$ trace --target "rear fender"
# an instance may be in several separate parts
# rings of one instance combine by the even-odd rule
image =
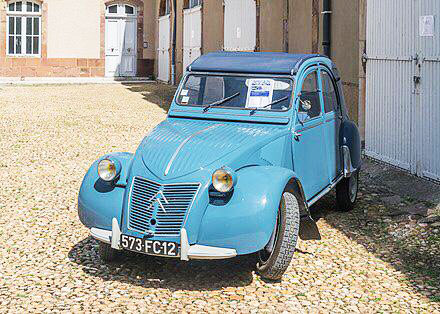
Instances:
[[[237,182],[231,199],[226,205],[220,206],[208,205],[201,222],[197,243],[203,245],[235,249],[238,254],[247,254],[259,251],[268,243],[274,229],[278,209],[282,194],[288,184],[297,180],[296,174],[291,170],[285,168],[270,166],[254,166],[241,169],[237,173]]]
[[[340,136],[341,149],[342,159],[344,163],[344,175],[348,178],[351,174],[351,173],[357,170],[361,167],[362,162],[361,157],[361,143],[359,131],[357,125],[353,121],[347,120],[342,123],[339,136]]]
[[[79,193],[78,200],[78,214],[81,221],[88,228],[96,228],[108,230],[112,230],[112,218],[115,217],[120,224],[121,218],[122,208],[127,180],[133,158],[133,154],[129,153],[113,153],[102,157],[93,163],[84,177]],[[108,183],[99,178],[97,168],[98,162],[106,158],[117,159],[122,165],[120,176],[115,183]]]

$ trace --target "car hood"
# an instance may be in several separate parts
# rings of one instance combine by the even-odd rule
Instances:
[[[224,158],[225,164],[231,161],[232,156],[244,156],[239,153],[250,154],[274,139],[288,132],[286,126],[260,125],[241,123],[206,121],[183,119],[167,119],[153,129],[151,133],[144,138],[136,154],[141,157],[144,164],[155,176],[162,180],[173,179],[201,169]]]

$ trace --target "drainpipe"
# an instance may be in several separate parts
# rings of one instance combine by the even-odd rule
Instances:
[[[171,84],[175,86],[176,78],[176,39],[177,19],[177,13],[176,0],[173,0],[173,33],[172,42],[171,71]]]
[[[331,7],[331,0],[323,0],[323,13],[322,11],[323,17],[323,43],[322,41],[323,51],[324,55],[331,57],[331,12],[332,14]]]

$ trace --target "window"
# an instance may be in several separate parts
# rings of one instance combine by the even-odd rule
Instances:
[[[110,16],[116,15],[120,16],[135,15],[136,13],[135,7],[131,6],[132,5],[120,4],[115,4],[107,7],[107,15]]]
[[[112,5],[108,7],[108,13],[113,14],[117,14],[118,12],[118,6],[116,5]]]
[[[162,0],[160,1],[159,16],[162,16],[170,14],[171,9],[170,8],[170,0]]]
[[[8,36],[7,45],[7,54],[15,56],[39,56],[41,47],[41,8],[39,4],[31,1],[16,1],[8,4],[7,11],[7,32]]]
[[[202,2],[202,0],[185,0],[184,3],[184,7],[185,9],[189,9],[199,6],[201,6]]]
[[[215,106],[218,107],[254,110],[252,109],[283,111],[289,109],[294,84],[290,78],[280,77],[258,77],[248,76],[218,75],[188,75],[177,98],[178,105],[193,106],[206,106],[218,102]]]
[[[338,101],[335,86],[333,80],[330,76],[328,72],[322,70],[321,75],[323,87],[323,91],[324,105],[325,113],[328,113],[333,111],[337,111],[339,107],[338,105]]]
[[[125,14],[129,15],[133,15],[134,13],[134,8],[133,6],[125,5]]]
[[[321,112],[321,108],[317,77],[317,73],[318,72],[314,71],[307,76],[303,82],[303,84],[300,96],[300,101],[298,113],[299,120],[302,122],[308,121],[309,120],[320,116]]]

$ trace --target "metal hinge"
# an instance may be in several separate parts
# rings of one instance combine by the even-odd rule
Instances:
[[[424,58],[424,61],[433,62],[440,62],[440,56],[436,57],[434,56],[432,57],[428,57]]]
[[[412,58],[413,62],[414,60],[416,64],[419,64],[420,60],[420,57],[418,53],[416,53]]]
[[[361,59],[362,57],[362,63],[365,63],[363,64],[367,63],[368,59],[368,57],[366,53],[363,53]]]
[[[414,75],[413,78],[414,83],[416,84],[420,84],[421,78],[422,77],[418,75]]]

